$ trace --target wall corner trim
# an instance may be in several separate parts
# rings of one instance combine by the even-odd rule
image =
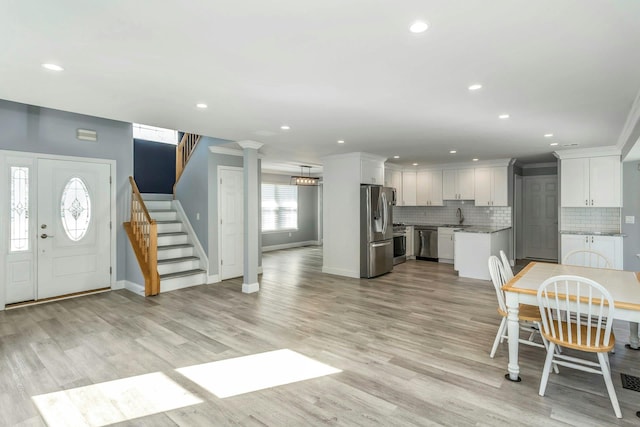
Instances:
[[[259,287],[260,287],[258,282],[254,282],[256,283],[247,284],[245,283],[242,284],[242,292],[245,293],[254,293],[259,291]]]

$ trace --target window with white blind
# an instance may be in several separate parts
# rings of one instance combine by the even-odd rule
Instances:
[[[297,187],[292,185],[268,184],[262,184],[262,232],[294,230],[298,229],[298,196]]]

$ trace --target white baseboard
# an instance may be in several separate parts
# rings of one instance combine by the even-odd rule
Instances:
[[[111,290],[120,290],[125,288],[125,284],[126,280],[118,280],[120,281],[116,281],[111,287]]]
[[[145,297],[145,289],[144,285],[141,285],[127,280],[123,280],[123,287],[129,291],[141,296]]]
[[[243,283],[242,286],[242,292],[245,293],[254,293],[259,291],[259,283],[257,282],[249,284]]]
[[[323,265],[322,270],[323,273],[336,275],[354,278],[360,278],[360,273],[359,271],[355,271],[343,269],[328,267],[324,266]]]
[[[201,268],[208,272],[209,270],[209,263],[208,258],[205,251],[200,242],[190,222],[188,217],[185,212],[179,200],[173,200],[173,205],[189,236],[189,241],[194,244],[195,251],[196,251],[201,261]]]
[[[211,284],[220,282],[220,279],[218,274],[213,274],[215,275],[208,275],[207,278],[207,284]]]
[[[309,241],[295,242],[282,244],[278,245],[264,246],[262,248],[262,252],[267,252],[271,251],[291,248],[307,246],[318,246],[322,244],[316,240],[311,240]]]
[[[257,269],[257,273],[259,274],[263,274],[263,268],[262,266],[258,266]]]

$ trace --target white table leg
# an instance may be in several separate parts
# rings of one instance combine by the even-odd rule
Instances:
[[[520,331],[518,318],[519,312],[519,299],[517,293],[509,292],[505,293],[508,312],[508,343],[509,353],[508,374],[504,376],[509,380],[517,382],[521,381],[519,374],[518,356],[519,336]]]
[[[629,346],[631,349],[638,350],[640,349],[640,345],[638,333],[638,323],[634,322],[629,322],[630,337],[629,338]]]

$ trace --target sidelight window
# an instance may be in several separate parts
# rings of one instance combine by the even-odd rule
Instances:
[[[91,216],[91,202],[88,190],[82,179],[73,176],[68,182],[64,188],[61,199],[60,208],[61,221],[68,237],[73,241],[79,241],[84,237],[89,227]]]
[[[29,250],[29,167],[10,167],[10,251],[15,252]]]

